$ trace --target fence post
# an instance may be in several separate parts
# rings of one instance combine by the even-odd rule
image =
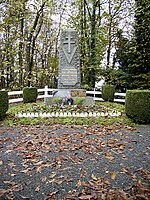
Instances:
[[[48,86],[46,85],[44,89],[44,103],[46,103],[46,99],[48,96]]]
[[[95,100],[95,87],[94,89],[94,102]]]

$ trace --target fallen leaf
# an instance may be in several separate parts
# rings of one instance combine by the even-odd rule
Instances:
[[[4,183],[12,186],[16,185],[16,183],[11,181],[3,181]]]
[[[14,150],[8,150],[4,153],[9,153],[13,151]]]
[[[122,145],[120,145],[119,150],[124,150],[124,146]]]
[[[38,185],[35,189],[36,192],[39,192],[40,188]]]
[[[10,174],[11,178],[12,177],[16,176],[16,174]]]
[[[26,200],[30,200],[30,197],[25,196],[21,195],[20,196],[21,198]]]
[[[76,156],[71,156],[69,157],[71,161],[77,164],[81,163],[79,162],[79,158]]]
[[[128,200],[128,196],[126,192],[125,193],[122,189],[118,189],[117,188],[116,193],[118,196],[119,197],[123,200]]]
[[[43,166],[38,166],[36,170],[36,172],[42,173],[41,172],[43,168]]]
[[[113,172],[111,175],[111,179],[114,180],[115,179],[117,174],[119,173],[117,172]]]
[[[55,178],[57,179],[53,179],[48,182],[53,183],[51,182],[55,183],[59,185],[63,183],[65,181],[63,179]]]
[[[107,159],[112,160],[115,158],[112,156],[105,156]]]
[[[32,170],[29,168],[28,168],[24,170],[19,171],[23,173],[27,173]]]
[[[40,161],[36,163],[33,164],[37,166],[38,165],[44,164],[46,162],[42,161]]]
[[[20,184],[17,185],[17,184],[13,186],[12,189],[14,191],[19,191],[23,189],[23,186]]]
[[[14,200],[15,198],[12,192],[11,192],[7,194],[6,195],[7,200]]]
[[[45,182],[47,179],[46,175],[45,177],[44,175],[41,179],[42,182]]]
[[[86,185],[88,184],[83,181],[79,180],[76,185],[77,188],[78,186],[78,188],[82,186],[88,186]]]
[[[42,146],[48,150],[51,150],[50,146],[46,144],[45,144]]]
[[[85,199],[89,200],[95,196],[93,195],[83,195],[79,197],[79,199],[83,200],[87,200]]]
[[[51,178],[55,177],[57,173],[56,172],[52,172],[52,174],[48,177]]]
[[[0,196],[1,196],[11,191],[10,189],[0,189]]]
[[[97,181],[99,179],[94,175],[92,173],[91,178],[95,181]]]
[[[43,199],[46,200],[52,200],[56,194],[56,193],[60,192],[57,190],[53,192],[52,192],[45,198]]]

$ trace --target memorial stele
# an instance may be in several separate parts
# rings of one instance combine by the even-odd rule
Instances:
[[[58,89],[67,89],[80,88],[81,84],[80,67],[80,53],[79,48],[77,31],[73,29],[69,29],[61,31],[60,41],[59,58],[58,80]]]

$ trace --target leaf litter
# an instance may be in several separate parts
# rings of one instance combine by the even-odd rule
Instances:
[[[127,132],[136,133],[136,129],[117,124],[106,126],[64,126],[60,125],[46,126],[21,126],[18,134],[11,128],[7,127],[7,129],[2,127],[0,133],[0,141],[2,145],[1,151],[8,156],[3,156],[0,160],[0,169],[5,169],[3,173],[0,174],[2,176],[0,190],[0,197],[5,197],[8,199],[14,199],[18,196],[22,199],[35,199],[32,197],[39,195],[41,200],[58,199],[66,200],[69,199],[100,199],[104,200],[119,199],[149,199],[149,189],[148,181],[150,177],[150,173],[148,169],[140,168],[133,173],[129,166],[127,166],[123,164],[129,160],[128,155],[126,155],[126,148],[128,151],[128,143],[132,141],[128,135],[124,134]],[[119,175],[127,175],[134,183],[122,188],[113,187],[113,182],[118,181]],[[34,185],[34,178],[38,177],[38,181],[34,187],[32,194],[27,192],[30,185]],[[117,163],[116,158],[120,158],[120,169],[114,170],[113,166]],[[5,174],[7,175],[11,167],[12,169],[10,175],[5,178]],[[20,165],[15,161],[19,158]],[[42,193],[44,187],[47,193]],[[23,176],[20,181],[19,176]],[[112,168],[107,167],[111,164]]]

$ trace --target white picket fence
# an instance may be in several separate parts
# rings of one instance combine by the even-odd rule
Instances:
[[[10,91],[12,92],[8,92],[9,100],[10,105],[12,103],[24,102],[23,101],[23,96],[22,98],[23,92],[24,91]],[[49,86],[45,86],[45,88],[40,89],[36,90],[38,91],[38,97],[36,98],[40,99],[44,99],[46,97],[50,97],[54,96],[52,94],[52,92],[57,89],[49,88],[47,87]],[[94,101],[103,101],[102,97],[101,99],[101,94],[103,94],[99,91],[95,91],[95,90],[93,91],[86,91],[86,94],[92,96],[93,96]],[[113,102],[119,102],[124,103],[125,101],[125,99],[126,93],[115,93],[115,97],[118,97],[113,100],[115,101]],[[16,97],[17,95],[22,96],[20,97]],[[15,98],[11,98],[14,96],[15,96]],[[123,97],[121,98],[117,98],[119,97]]]

